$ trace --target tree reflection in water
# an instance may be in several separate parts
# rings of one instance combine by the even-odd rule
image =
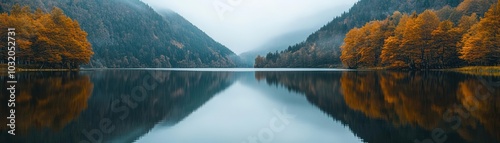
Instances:
[[[193,72],[171,71],[123,70],[105,70],[101,71],[86,71],[78,73],[43,73],[22,73],[18,81],[20,95],[17,96],[16,121],[17,129],[26,131],[22,132],[16,131],[16,136],[0,134],[0,141],[27,143],[43,141],[48,142],[84,142],[89,140],[83,132],[98,131],[104,119],[111,122],[114,129],[111,133],[94,134],[92,137],[103,142],[132,142],[150,131],[155,127],[168,127],[179,122],[201,106],[215,95],[228,87],[233,83],[235,78],[228,72]],[[145,91],[145,100],[129,102],[132,98],[125,102],[124,97],[132,95],[135,87],[144,87],[144,79],[148,79],[149,83],[157,82],[156,87],[148,87]],[[0,117],[6,117],[5,106],[1,107]],[[7,133],[8,127],[2,126],[0,130]],[[8,97],[1,95],[1,100],[6,101]]]
[[[88,106],[87,102],[91,95],[93,88],[93,84],[88,76],[72,72],[57,72],[55,73],[46,73],[20,74],[16,88],[18,93],[16,97],[16,132],[26,132],[30,129],[34,128],[40,130],[46,128],[54,130],[60,130],[66,125],[78,117]],[[1,108],[0,117],[7,117],[8,109],[4,104]],[[6,126],[1,126],[0,129],[6,132],[9,128]],[[4,101],[8,100],[8,96],[0,96],[1,100]],[[4,85],[1,87],[5,87],[8,85]]]
[[[266,79],[268,84],[285,86],[290,90],[304,94],[310,102],[337,120],[350,127],[353,132],[367,142],[412,142],[416,139],[430,138],[432,130],[438,128],[444,129],[450,142],[498,142],[500,138],[500,127],[498,122],[500,111],[500,90],[490,90],[477,77],[447,72],[386,72],[361,71],[357,72],[330,73],[324,72],[289,72],[285,73],[273,72],[257,72],[255,76],[259,80]],[[478,100],[482,94],[492,95],[486,99]],[[478,109],[470,110],[472,105]],[[481,95],[475,95],[477,89]],[[492,80],[499,81],[498,77]]]

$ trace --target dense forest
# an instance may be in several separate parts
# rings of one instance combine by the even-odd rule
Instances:
[[[340,16],[335,18],[330,22],[308,37],[305,41],[289,47],[284,51],[269,53],[263,56],[259,56],[255,59],[255,63],[254,67],[261,68],[281,67],[285,68],[304,67],[344,67],[341,58],[342,53],[340,48],[344,43],[344,39],[346,35],[351,29],[365,25],[371,21],[378,20],[383,21],[391,18],[397,10],[403,15],[409,13],[416,13],[407,15],[415,16],[427,10],[435,10],[434,12],[438,13],[439,21],[443,21],[447,20],[452,21],[456,26],[463,15],[469,16],[476,12],[477,18],[484,17],[485,13],[496,0],[410,0],[406,1],[388,0],[360,0],[346,13],[344,13]],[[397,24],[396,20],[392,20],[393,24]]]
[[[11,10],[14,4],[26,5],[34,9],[40,8],[43,11],[48,11],[55,6],[60,8],[71,18],[78,21],[82,29],[88,33],[87,37],[95,53],[92,57],[87,67],[105,67],[114,68],[145,67],[158,68],[181,67],[237,67],[240,62],[239,58],[234,53],[224,46],[210,38],[210,37],[176,13],[168,11],[159,13],[144,3],[139,0],[32,0],[1,0],[0,9],[3,13]]]
[[[494,66],[500,64],[500,11],[499,6],[493,5],[479,22],[476,13],[469,15],[463,15],[456,25],[453,21],[459,8],[453,9],[447,7],[437,11],[427,10],[418,15],[414,13],[411,15],[396,12],[389,18],[383,21],[373,21],[360,28],[355,28],[348,32],[341,48],[342,53],[341,58],[343,64],[347,67],[352,68],[381,67],[413,69],[433,69],[458,67],[466,65]]]
[[[19,51],[16,56],[19,64],[34,66],[31,68],[69,68],[67,69],[77,68],[82,64],[88,64],[93,53],[91,46],[86,37],[87,33],[81,29],[78,21],[73,20],[66,16],[61,9],[55,7],[48,13],[43,12],[41,9],[37,9],[33,14],[29,7],[21,7],[15,4],[9,14],[5,13],[0,14],[0,28],[4,29],[11,28],[16,28],[14,45]],[[0,35],[0,39],[7,39],[7,30],[1,30]],[[4,55],[8,52],[1,52]]]

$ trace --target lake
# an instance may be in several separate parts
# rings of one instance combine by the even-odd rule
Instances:
[[[65,143],[93,143],[97,142],[126,143],[295,143],[362,143],[398,143],[402,142],[415,143],[489,143],[500,142],[500,77],[495,77],[467,75],[453,72],[410,72],[364,71],[311,69],[130,69],[117,70],[86,70],[78,72],[30,72],[18,73],[16,104],[15,136],[8,134],[9,127],[5,125],[8,120],[2,120],[0,138],[2,142],[25,143],[58,142]],[[3,90],[0,100],[4,102],[0,109],[0,118],[9,117],[7,105],[6,77],[1,77]]]

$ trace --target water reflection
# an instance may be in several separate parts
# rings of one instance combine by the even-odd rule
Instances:
[[[447,142],[498,142],[500,135],[498,119],[500,111],[499,100],[500,91],[495,89],[491,84],[485,84],[482,78],[487,78],[497,82],[499,78],[485,77],[481,78],[453,73],[443,72],[349,72],[337,73],[315,72],[288,72],[284,73],[276,72],[258,72],[254,75],[259,80],[265,79],[271,85],[282,85],[293,91],[303,93],[308,99],[313,104],[336,120],[340,121],[350,127],[352,131],[366,142],[374,143],[383,142],[413,142],[417,140],[432,139],[431,133],[435,128],[444,129]]]
[[[21,92],[17,99],[19,104],[17,123],[19,129],[26,128],[26,132],[17,132],[16,137],[5,134],[0,134],[0,140],[10,142],[37,142],[41,141],[48,142],[132,142],[149,131],[156,125],[169,126],[180,121],[202,105],[216,94],[230,85],[234,80],[230,72],[176,72],[164,71],[106,70],[102,71],[83,72],[66,77],[60,73],[56,79],[46,74],[35,76],[31,73],[22,73],[23,78],[18,80],[22,88],[17,89]],[[104,121],[109,127],[110,131],[103,130],[102,125]],[[2,126],[2,132],[6,132],[6,128]],[[2,100],[7,97],[2,94]]]
[[[439,128],[451,133],[457,133],[466,141],[472,142],[485,141],[491,141],[493,137],[499,139],[499,124],[493,120],[498,118],[500,108],[495,107],[500,95],[499,91],[488,90],[486,86],[492,86],[481,84],[480,78],[450,73],[442,73],[438,72],[432,73],[399,73],[395,72],[375,73],[352,73],[345,73],[341,79],[342,83],[343,94],[346,100],[346,104],[352,109],[362,112],[370,118],[383,119],[392,123],[396,126],[407,125],[418,126],[428,130]],[[486,120],[485,116],[492,120]]]
[[[310,71],[268,72],[155,71],[141,70],[101,70],[103,71],[67,72],[52,72],[44,73],[32,72],[19,74],[16,116],[16,136],[7,135],[8,126],[0,126],[0,142],[17,142],[128,142],[141,141],[146,142],[168,140],[186,143],[188,137],[192,142],[221,142],[246,141],[248,136],[259,134],[261,129],[268,126],[269,120],[273,117],[272,110],[287,107],[291,113],[297,116],[292,124],[273,138],[277,142],[329,142],[336,140],[359,142],[352,134],[369,143],[404,142],[422,141],[426,139],[432,140],[433,130],[442,129],[446,138],[446,142],[500,142],[500,125],[497,121],[500,117],[500,86],[491,81],[500,81],[499,77],[479,77],[447,72],[348,72],[330,71],[314,72]],[[5,104],[0,107],[0,117],[5,118],[8,112]],[[2,91],[0,100],[7,101],[6,91]],[[1,87],[6,88],[5,82],[0,82]],[[109,128],[102,128],[104,122]]]
[[[55,130],[60,130],[70,122],[79,116],[81,112],[87,108],[87,101],[91,95],[93,89],[93,85],[88,76],[82,76],[74,72],[62,73],[34,73],[27,75],[22,75],[18,77],[19,82],[16,86],[18,93],[16,99],[16,121],[17,125],[16,128],[17,132],[21,132],[25,133],[32,128],[38,129],[49,128]],[[8,111],[6,105],[1,105],[0,117],[8,117]],[[7,92],[1,91],[5,93],[0,98],[1,101],[8,101]],[[3,133],[7,131],[8,127],[3,124],[0,128]],[[1,87],[7,88],[7,85],[2,85]],[[2,124],[6,121],[2,120]],[[1,84],[5,84],[3,81]]]

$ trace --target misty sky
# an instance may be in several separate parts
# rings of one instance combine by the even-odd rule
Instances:
[[[272,40],[289,33],[303,34],[303,39],[299,41],[288,41],[292,44],[304,40],[308,35],[317,30],[335,17],[348,10],[357,0],[142,0],[153,8],[158,9],[168,8],[178,13],[202,30],[214,39],[227,47],[237,54],[259,48]]]

